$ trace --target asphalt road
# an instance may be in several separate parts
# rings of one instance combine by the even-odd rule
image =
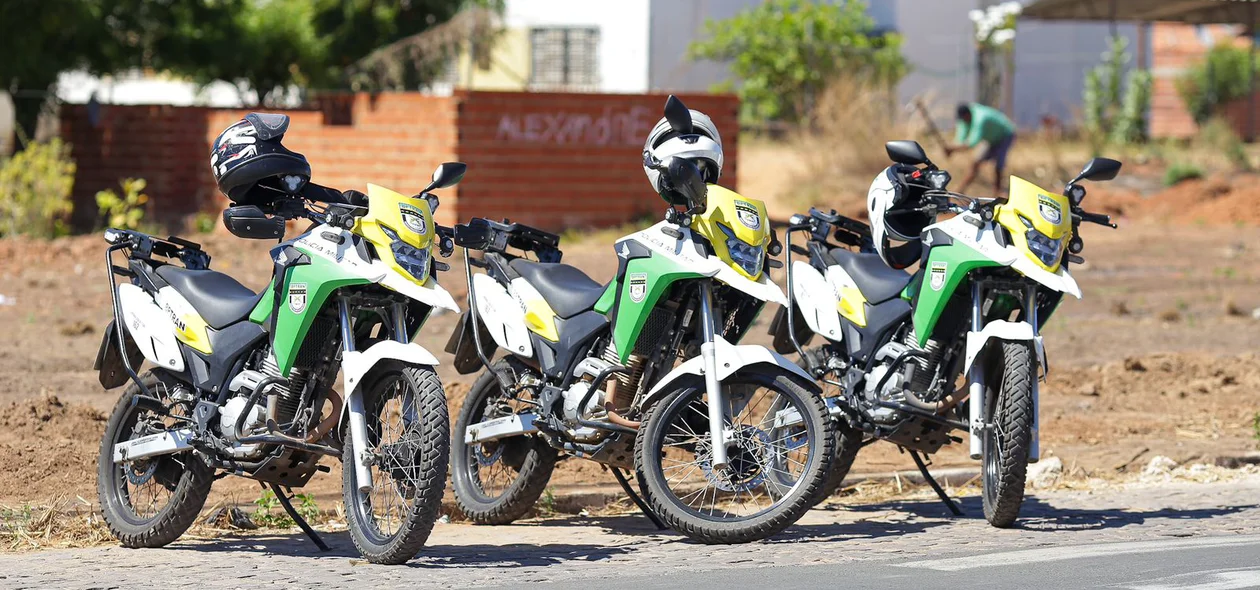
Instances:
[[[731,588],[850,588],[904,590],[911,588],[960,588],[975,589],[1036,588],[1040,590],[1073,590],[1083,588],[1109,588],[1139,590],[1228,590],[1260,587],[1260,534],[1076,545],[992,553],[972,554],[963,551],[945,558],[784,567],[768,567],[621,577],[599,583],[600,590],[629,589],[641,590],[686,588],[690,590],[727,590]],[[591,588],[589,581],[556,584],[555,588]]]
[[[1052,491],[1027,498],[1017,526],[999,531],[983,521],[979,498],[963,498],[964,517],[952,518],[935,498],[914,498],[863,506],[829,506],[814,510],[788,531],[768,541],[732,546],[697,545],[674,533],[657,531],[641,516],[577,517],[486,527],[452,524],[438,525],[422,553],[405,566],[377,567],[360,560],[345,533],[325,535],[333,550],[319,553],[301,534],[182,540],[162,550],[128,550],[112,547],[0,555],[0,588],[132,588],[177,585],[204,588],[413,588],[500,587],[542,584],[589,590],[664,588],[708,589],[759,588],[1104,588],[1207,590],[1260,587],[1260,473],[1240,479],[1213,483],[1152,482],[1094,491]]]

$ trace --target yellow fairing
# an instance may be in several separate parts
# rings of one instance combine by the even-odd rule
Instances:
[[[865,328],[867,325],[867,321],[865,309],[867,301],[862,293],[855,287],[842,287],[839,294],[840,298],[838,305],[838,310],[841,316],[847,319],[860,327]]]
[[[177,339],[192,348],[204,354],[212,354],[212,349],[208,339],[208,324],[198,315],[194,313],[185,313],[177,317],[172,316],[176,329],[176,335]]]
[[[524,302],[526,306],[525,321],[528,329],[545,339],[552,342],[559,342],[559,337],[556,325],[557,314],[552,309],[543,299],[533,299]]]
[[[1030,250],[1027,241],[1027,233],[1030,229],[1035,229],[1049,238],[1055,240],[1063,239],[1065,245],[1072,229],[1069,201],[1066,196],[1045,190],[1019,177],[1010,176],[1010,196],[1006,203],[1000,205],[995,208],[995,220],[1009,231],[1014,245],[1025,252],[1026,256],[1040,267],[1050,272],[1056,272],[1061,264],[1062,257],[1057,258],[1052,265],[1047,265]]]
[[[718,257],[729,264],[739,274],[752,280],[758,280],[763,272],[764,268],[755,275],[750,275],[739,265],[734,263],[726,245],[728,235],[718,226],[720,224],[733,232],[737,238],[754,247],[765,247],[769,244],[771,236],[767,211],[764,202],[742,196],[735,192],[718,185],[708,185],[707,210],[702,214],[693,217],[691,226],[693,230],[707,238],[711,243]]]
[[[378,256],[397,272],[422,286],[428,279],[430,275],[413,276],[398,264],[391,249],[392,238],[382,230],[382,225],[397,234],[400,240],[422,250],[429,251],[434,241],[435,232],[433,216],[428,203],[425,199],[406,196],[386,188],[368,183],[367,192],[369,203],[367,215],[360,217],[352,231],[368,240],[375,245]]]

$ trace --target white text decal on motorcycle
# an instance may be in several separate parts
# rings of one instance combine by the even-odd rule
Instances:
[[[647,273],[633,273],[628,276],[628,287],[630,299],[635,303],[640,303],[645,300],[647,293]]]
[[[744,201],[736,200],[734,203],[739,220],[748,228],[754,230],[759,230],[761,222],[759,214],[756,208],[750,203]]]
[[[944,262],[932,262],[930,270],[930,285],[933,290],[940,291],[945,284],[946,280],[948,263]]]
[[[418,208],[406,203],[399,203],[400,212],[404,226],[416,233],[422,235],[426,234],[427,229],[423,212]]]
[[[307,304],[307,283],[292,283],[289,287],[288,296],[289,307],[292,312],[299,315],[305,308]]]
[[[1059,224],[1062,218],[1059,204],[1052,199],[1044,195],[1038,195],[1039,211],[1042,217],[1047,221],[1053,224]]]

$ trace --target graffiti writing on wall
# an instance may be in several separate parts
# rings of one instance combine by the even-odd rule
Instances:
[[[645,107],[637,106],[620,112],[607,107],[599,114],[580,112],[567,112],[520,114],[506,114],[501,117],[495,138],[502,140],[544,144],[577,144],[599,146],[630,145],[643,144],[654,123],[651,110]]]

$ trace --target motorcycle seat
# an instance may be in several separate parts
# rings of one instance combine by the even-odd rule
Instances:
[[[540,293],[545,301],[560,318],[567,319],[592,308],[604,292],[606,287],[592,279],[578,268],[563,263],[541,263],[519,258],[511,261],[508,265]]]
[[[911,275],[905,271],[892,268],[886,265],[877,253],[859,253],[843,248],[834,248],[830,253],[833,260],[848,273],[871,305],[875,305],[896,297],[911,280]]]
[[[189,302],[196,312],[214,329],[222,329],[245,318],[252,311],[262,297],[226,274],[210,270],[193,270],[171,265],[164,265],[157,268],[156,273]]]

